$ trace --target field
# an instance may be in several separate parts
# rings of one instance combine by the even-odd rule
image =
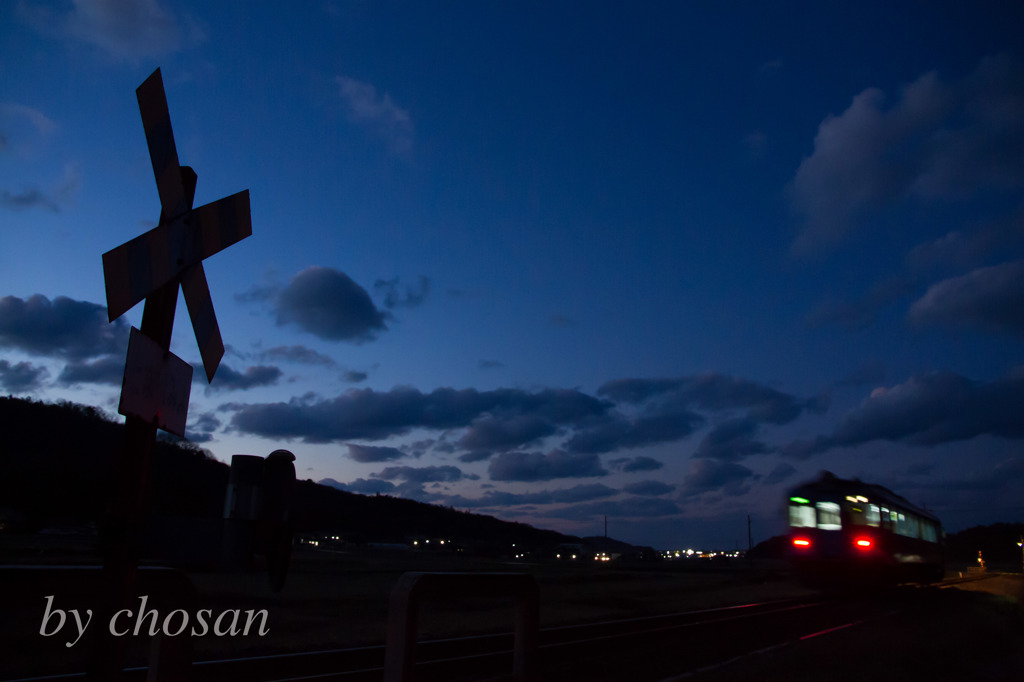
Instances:
[[[808,591],[762,567],[751,571],[747,565],[712,565],[705,561],[626,566],[600,563],[535,564],[466,558],[442,554],[380,551],[344,553],[296,552],[285,588],[279,594],[270,591],[266,573],[260,569],[238,573],[201,572],[188,574],[199,595],[193,610],[208,609],[215,615],[238,609],[244,624],[246,611],[266,609],[268,632],[261,637],[254,626],[247,635],[217,637],[212,634],[193,638],[196,660],[205,660],[384,643],[387,624],[389,594],[401,574],[407,571],[488,571],[532,573],[539,583],[541,628],[599,619],[638,616],[798,596]],[[55,595],[53,607],[85,609],[94,603],[94,597],[54,577],[53,583],[37,587],[38,594],[19,594],[14,608],[5,608],[0,626],[0,660],[7,662],[8,674],[71,672],[84,669],[87,659],[88,635],[72,647],[64,646],[69,637],[39,635],[47,594]],[[440,603],[426,602],[421,610],[420,634],[428,638],[511,630],[512,600],[497,597],[485,600],[456,600]],[[146,657],[146,637],[131,637],[130,664],[142,665]],[[68,632],[74,622],[68,615]]]
[[[210,596],[213,608],[267,608],[272,620],[272,633],[258,641],[237,641],[238,652],[326,648],[384,642],[389,592],[404,571],[487,571],[532,573],[540,585],[541,627],[578,623],[596,619],[630,617],[797,596],[808,591],[786,580],[772,578],[765,569],[751,572],[744,566],[712,568],[709,563],[696,561],[652,566],[567,562],[563,564],[535,564],[467,559],[452,556],[380,551],[373,553],[318,555],[299,555],[284,590],[275,596],[266,589],[266,576],[258,572],[244,575],[203,574],[192,577],[201,594]],[[425,638],[510,630],[512,622],[511,600],[495,599],[423,604],[420,631]]]
[[[401,574],[407,571],[477,571],[528,572],[537,579],[541,598],[541,627],[650,615],[807,596],[814,593],[790,580],[779,566],[716,563],[694,560],[648,564],[589,563],[573,562],[538,564],[457,557],[453,555],[380,550],[345,553],[313,551],[297,552],[284,591],[272,593],[264,570],[231,573],[197,572],[188,575],[198,594],[198,603],[187,608],[231,613],[266,610],[268,631],[262,636],[254,628],[247,635],[194,637],[195,661],[379,644],[385,640],[389,594]],[[1023,660],[1018,652],[1024,650],[1024,583],[1019,576],[1008,576],[936,591],[927,608],[737,662],[728,667],[708,672],[700,679],[954,679],[1002,679]],[[39,633],[47,594],[53,594],[55,607],[85,609],[96,597],[74,586],[74,581],[55,578],[32,593],[4,591],[6,603],[0,617],[0,679],[84,670],[88,659],[88,634],[72,647],[66,647],[67,631],[46,638]],[[456,599],[422,606],[420,636],[432,638],[511,630],[511,600],[496,597],[484,600]],[[145,664],[147,637],[129,637],[129,665]]]

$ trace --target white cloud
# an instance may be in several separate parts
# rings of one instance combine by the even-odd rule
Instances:
[[[839,447],[853,447],[874,441],[901,442],[921,446],[931,446],[970,439],[986,435],[1015,440],[1024,439],[1024,423],[1020,421],[1019,407],[1024,399],[1024,376],[1016,374],[989,382],[978,382],[948,371],[917,375],[896,386],[875,388],[863,402],[844,416],[830,435],[820,435],[813,439],[796,441],[782,446],[781,453],[800,460]]]
[[[395,104],[388,93],[379,96],[376,89],[373,85],[344,76],[337,76],[335,80],[351,120],[372,130],[387,141],[392,150],[398,153],[408,153],[412,147],[414,130],[410,113]]]
[[[964,275],[943,280],[931,286],[922,298],[916,301],[909,310],[910,321],[920,324],[942,324],[958,326],[971,326],[998,333],[1007,333],[1024,337],[1024,260],[976,269]]]
[[[14,103],[0,103],[0,121],[5,129],[21,120],[28,121],[38,134],[45,137],[51,134],[57,129],[57,125],[41,111],[25,105]]]
[[[860,216],[908,198],[929,201],[971,197],[982,189],[1010,189],[1024,184],[1024,159],[1019,152],[1024,141],[1024,69],[1015,61],[1002,57],[984,59],[976,70],[959,81],[947,85],[932,71],[902,89],[893,106],[886,108],[886,94],[874,87],[857,94],[843,114],[827,117],[819,126],[812,155],[803,159],[789,188],[792,205],[806,221],[792,248],[800,256],[835,247],[853,230]]]
[[[67,12],[54,11],[49,8],[27,3],[19,4],[19,12],[26,21],[42,33],[61,38],[70,38],[91,44],[118,58],[131,59],[158,56],[176,51],[188,44],[200,43],[206,36],[198,23],[188,18],[177,17],[155,0],[72,0],[72,7]]]
[[[58,212],[65,206],[73,201],[82,183],[81,175],[77,164],[70,163],[65,165],[64,172],[59,181],[48,190],[44,190],[34,186],[26,186],[19,190],[13,190],[6,188],[0,188],[0,207],[16,211],[40,208],[54,212]]]

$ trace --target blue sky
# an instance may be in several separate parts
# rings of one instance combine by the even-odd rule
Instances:
[[[745,545],[748,513],[758,540],[781,531],[784,490],[824,470],[881,483],[934,510],[951,531],[1024,515],[1024,64],[1019,38],[1024,11],[1007,3],[689,4],[578,3],[201,3],[148,0],[21,1],[0,5],[0,391],[39,399],[80,401],[115,414],[130,325],[140,324],[142,305],[107,324],[101,254],[155,226],[160,207],[134,91],[158,66],[163,74],[179,158],[198,172],[196,207],[249,188],[254,235],[204,262],[227,353],[211,386],[196,371],[186,434],[222,460],[286,447],[296,453],[299,475],[354,490],[406,496],[577,534],[609,534],[658,547]],[[184,305],[179,303],[172,351],[196,366],[200,359]]]

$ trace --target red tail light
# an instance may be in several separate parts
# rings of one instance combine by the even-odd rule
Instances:
[[[800,548],[805,548],[810,547],[811,543],[809,539],[803,538],[793,538],[793,545]]]
[[[860,549],[868,549],[872,547],[872,541],[870,538],[862,537],[855,540],[855,545]]]

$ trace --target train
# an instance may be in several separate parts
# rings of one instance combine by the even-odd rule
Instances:
[[[788,510],[790,559],[799,577],[805,582],[813,583],[878,585],[911,582],[925,584],[942,580],[945,572],[944,534],[940,520],[927,510],[914,505],[901,496],[880,485],[839,478],[829,472],[823,472],[819,479],[802,484],[789,492],[786,504]]]

